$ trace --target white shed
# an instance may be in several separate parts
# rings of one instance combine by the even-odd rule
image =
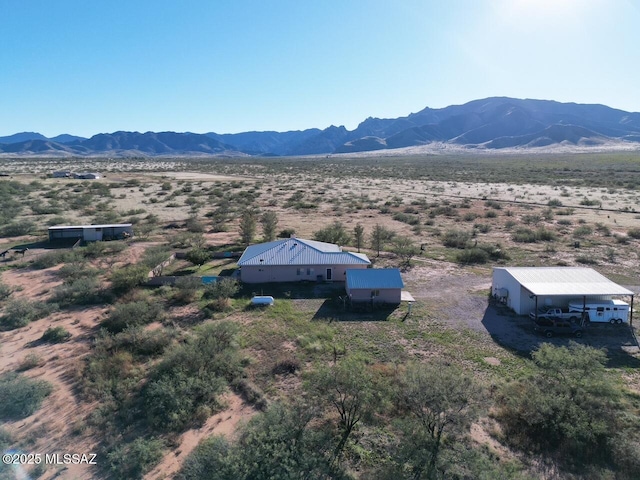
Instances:
[[[538,307],[547,306],[565,306],[572,300],[590,301],[609,300],[614,296],[634,296],[633,292],[615,283],[591,268],[577,267],[493,267],[492,295],[500,299],[518,314],[522,315],[527,314]]]

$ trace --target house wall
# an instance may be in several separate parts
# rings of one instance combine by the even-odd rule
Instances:
[[[327,280],[327,268],[332,268],[332,277],[331,281],[337,281],[344,282],[346,279],[346,269],[362,269],[367,268],[367,265],[309,265],[307,266],[245,266],[241,267],[240,274],[241,281],[245,283],[260,283],[283,282],[310,281],[317,281],[320,275],[322,280]],[[300,275],[297,271],[302,268]]]
[[[401,289],[379,289],[379,295],[373,298],[375,303],[380,303],[399,304],[401,301]],[[369,302],[372,298],[371,294],[373,289],[347,289],[347,294],[349,295],[352,302]]]

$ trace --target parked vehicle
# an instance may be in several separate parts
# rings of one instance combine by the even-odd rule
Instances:
[[[586,315],[586,319],[591,322],[618,324],[627,323],[630,311],[629,304],[619,300],[612,300],[586,303],[586,306],[580,301],[576,300],[569,303],[569,311],[577,313],[583,313],[583,308]]]
[[[539,317],[534,323],[534,330],[544,334],[548,339],[556,335],[573,335],[579,338],[583,336],[584,330],[580,325],[573,321],[567,319],[557,318]]]
[[[532,311],[529,316],[532,320],[543,318],[555,318],[568,319],[577,322],[581,318],[581,314],[568,309],[564,309],[557,307],[541,307],[537,311]]]

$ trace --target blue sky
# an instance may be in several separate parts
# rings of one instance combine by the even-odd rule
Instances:
[[[30,130],[49,136],[65,133],[85,136],[114,131],[178,131],[230,133],[254,130],[293,130],[342,124],[351,130],[367,117],[398,117],[429,107],[437,108],[490,96],[549,99],[582,103],[599,103],[630,111],[640,112],[640,2],[636,0],[254,0],[125,0],[0,0],[0,136]]]

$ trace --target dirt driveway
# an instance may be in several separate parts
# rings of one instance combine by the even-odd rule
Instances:
[[[416,300],[424,305],[429,313],[439,320],[455,328],[466,328],[489,335],[498,344],[521,355],[527,356],[543,343],[548,342],[560,345],[567,345],[571,340],[598,348],[606,348],[611,366],[640,366],[640,357],[635,329],[625,325],[593,324],[588,325],[584,336],[579,339],[570,336],[556,337],[549,339],[535,332],[531,320],[526,316],[519,316],[503,305],[497,305],[489,301],[488,293],[491,286],[491,273],[489,269],[475,273],[471,270],[453,264],[443,266],[441,261],[437,264],[417,266],[402,274],[408,289]]]

